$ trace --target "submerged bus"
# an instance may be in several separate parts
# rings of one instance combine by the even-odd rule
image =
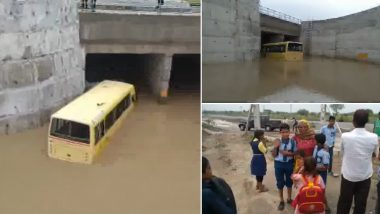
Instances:
[[[109,142],[108,138],[115,132],[127,115],[131,112],[134,107],[136,99],[135,89],[133,85],[126,83],[106,80],[100,83],[56,112],[51,116],[48,137],[48,156],[54,158],[71,162],[84,163],[89,164],[93,162],[95,157],[100,153]]]
[[[268,43],[263,45],[262,50],[264,54],[264,56],[268,58],[281,59],[291,61],[295,61],[302,60],[303,58],[303,47],[302,43],[296,42],[291,42],[287,41],[289,42]]]

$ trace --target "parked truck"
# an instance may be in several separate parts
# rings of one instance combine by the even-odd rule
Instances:
[[[274,119],[270,119],[270,117],[266,115],[262,115],[261,117],[260,115],[260,120],[261,128],[264,129],[266,130],[264,131],[272,131],[276,129],[279,129],[282,122],[282,120]],[[247,121],[241,121],[238,125],[241,131],[244,131],[247,125]],[[248,130],[249,130],[255,127],[254,124],[254,119],[251,119],[248,124]]]

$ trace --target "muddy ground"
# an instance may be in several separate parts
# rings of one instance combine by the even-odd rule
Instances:
[[[134,111],[126,120],[124,124],[111,139],[111,143],[100,156],[93,165],[76,164],[48,158],[47,153],[47,126],[17,134],[6,136],[0,136],[0,213],[29,213],[48,214],[52,213],[89,214],[113,214],[136,213],[179,214],[177,213],[192,214],[199,213],[200,208],[199,157],[200,150],[199,145],[200,135],[199,122],[199,93],[172,94],[166,105],[159,105],[153,97],[141,95]]]
[[[277,211],[277,207],[279,202],[279,198],[275,180],[273,158],[267,153],[267,174],[264,178],[264,184],[269,188],[269,192],[263,193],[257,193],[255,189],[256,183],[255,178],[250,175],[250,161],[252,156],[252,152],[249,143],[251,133],[245,135],[233,124],[229,127],[225,125],[223,127],[218,127],[212,131],[203,131],[202,144],[203,155],[209,159],[214,175],[224,178],[230,185],[233,190],[235,196],[238,209],[238,213],[242,214],[281,213],[294,213],[294,210],[287,204],[285,211],[281,212]],[[340,177],[328,176],[327,183],[327,199],[329,204],[332,209],[332,213],[336,213],[336,209],[340,188]],[[370,194],[368,198],[367,209],[367,213],[371,213],[374,210],[377,197],[376,187],[377,181],[377,176],[375,172],[372,179]],[[340,173],[341,162],[340,157],[336,154],[334,158],[333,171]],[[270,137],[279,137],[279,134],[275,132],[265,133]],[[376,162],[373,170],[377,169],[378,163]],[[295,196],[295,192],[293,192],[293,199]]]

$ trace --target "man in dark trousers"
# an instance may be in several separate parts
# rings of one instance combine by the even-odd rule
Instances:
[[[81,8],[86,8],[84,9],[88,8],[88,0],[81,0]]]
[[[163,4],[164,6],[164,0],[157,0],[158,2],[158,3],[156,7],[156,9],[159,9]]]
[[[339,199],[337,209],[337,214],[349,214],[351,208],[353,197],[354,199],[354,210],[353,214],[362,214],[366,213],[366,205],[371,183],[371,178],[373,173],[372,162],[372,158],[377,156],[379,152],[378,139],[377,135],[366,130],[365,126],[369,119],[369,114],[367,110],[360,109],[356,111],[353,116],[353,124],[355,128],[350,132],[342,133],[342,139],[341,150],[343,154],[342,165],[342,176]]]
[[[233,193],[229,185],[221,178],[212,175],[211,167],[207,158],[202,157],[202,214],[236,214],[237,212],[236,205]]]
[[[88,0],[81,0],[81,8],[87,9],[88,7]],[[91,5],[90,5],[93,11],[95,10],[96,4],[96,0],[91,0]]]

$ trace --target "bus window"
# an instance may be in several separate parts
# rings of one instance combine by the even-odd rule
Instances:
[[[106,132],[110,129],[114,122],[113,113],[114,112],[110,112],[106,117],[105,122],[105,128]]]
[[[116,115],[117,113],[116,117],[117,116],[116,118],[119,118],[122,114],[124,111],[124,105],[122,100],[117,106],[116,108],[117,112]]]
[[[129,107],[131,102],[130,95],[128,94],[124,100],[125,109],[129,109],[127,108]]]
[[[105,130],[104,121],[102,121],[96,126],[95,135],[95,145],[101,140],[105,133]]]
[[[84,124],[78,123],[77,122],[60,119],[54,118],[52,121],[51,130],[50,135],[64,139],[80,142],[84,143],[89,144],[89,126]]]
[[[294,43],[289,43],[288,46],[288,51],[297,51],[302,52],[302,44]]]
[[[284,45],[275,45],[271,46],[268,46],[266,50],[266,51],[270,53],[270,52],[275,53],[285,52],[286,46]]]
[[[113,123],[118,119],[117,108],[116,106],[112,111],[113,117]]]

